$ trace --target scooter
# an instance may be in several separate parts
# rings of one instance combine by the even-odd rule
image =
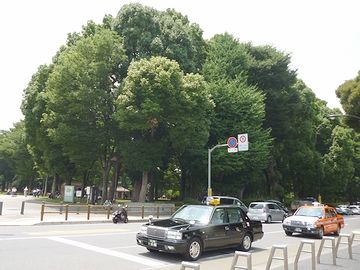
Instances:
[[[124,206],[123,206],[114,212],[113,211],[113,216],[112,220],[115,224],[120,222],[123,223],[127,223],[128,221],[127,209],[127,205],[126,205]]]

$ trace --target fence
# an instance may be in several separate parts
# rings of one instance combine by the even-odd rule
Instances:
[[[44,222],[45,215],[52,214],[57,214],[64,215],[64,220],[67,221],[70,214],[77,214],[75,215],[85,214],[87,220],[94,216],[98,217],[103,217],[109,220],[112,213],[123,206],[111,206],[93,205],[59,204],[46,204],[44,203],[41,205],[40,220]],[[127,209],[128,216],[134,216],[143,219],[149,215],[152,215],[158,218],[161,216],[169,216],[175,211],[175,207],[171,205],[160,205],[156,206],[152,205],[148,206],[144,205],[134,205],[132,206],[128,206]]]

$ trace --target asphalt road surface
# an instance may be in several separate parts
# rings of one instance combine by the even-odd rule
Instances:
[[[103,224],[51,225],[25,226],[0,226],[0,270],[24,269],[29,270],[56,270],[60,269],[75,270],[148,270],[152,269],[169,270],[179,270],[183,258],[179,255],[160,253],[149,253],[146,248],[136,245],[135,235],[139,230],[142,223],[116,224],[104,223]],[[317,250],[320,244],[320,240],[314,238],[301,236],[286,237],[279,222],[270,224],[263,224],[264,238],[259,241],[253,243],[253,269],[264,269],[269,255],[270,248],[275,244],[284,244],[288,245],[289,261],[293,261],[300,242],[304,239],[315,241]],[[200,264],[202,270],[209,270],[230,269],[231,263],[235,249],[226,249],[224,250],[207,252],[196,262]],[[360,216],[345,217],[346,224],[342,233],[349,233],[355,230],[360,231]],[[360,250],[359,241],[353,248],[354,260],[360,261]],[[346,259],[348,254],[343,248],[339,253],[339,257]],[[275,262],[274,267],[280,267],[283,263]],[[344,269],[359,269],[359,264],[355,268],[341,268]],[[310,268],[305,265],[302,269]]]

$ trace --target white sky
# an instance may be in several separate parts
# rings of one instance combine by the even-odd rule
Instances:
[[[327,101],[330,108],[341,106],[334,92],[343,81],[355,78],[360,68],[360,0],[243,0],[149,0],[145,1],[95,0],[13,0],[0,2],[0,129],[7,130],[16,122],[23,118],[20,108],[23,92],[39,65],[50,63],[57,50],[66,41],[67,33],[78,31],[90,20],[100,23],[106,13],[115,16],[124,3],[137,2],[162,10],[173,8],[187,16],[191,22],[198,23],[203,30],[205,38],[210,38],[215,34],[228,32],[243,42],[251,42],[255,45],[271,45],[282,51],[292,54],[292,68],[298,69],[298,76],[316,93],[317,97]]]

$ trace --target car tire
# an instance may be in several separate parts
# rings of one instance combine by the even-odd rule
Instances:
[[[240,245],[240,249],[243,251],[247,252],[251,249],[252,241],[251,235],[248,233],[247,232],[244,236]]]
[[[324,231],[323,227],[320,227],[318,230],[317,234],[317,238],[320,239],[322,239],[324,235]]]
[[[202,243],[200,239],[196,237],[190,240],[187,246],[184,256],[187,260],[194,261],[195,261],[201,256],[203,249]]]
[[[273,218],[269,215],[268,217],[267,215],[266,222],[267,223],[271,223],[272,219]]]
[[[292,236],[293,233],[289,231],[285,231],[285,234],[288,236]]]

